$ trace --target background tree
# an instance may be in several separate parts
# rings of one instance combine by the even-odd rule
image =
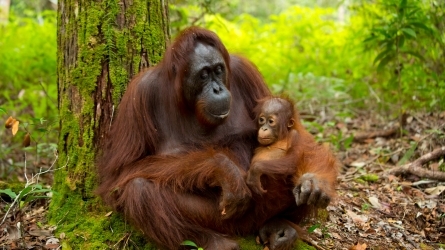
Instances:
[[[102,140],[109,128],[121,97],[130,79],[142,69],[155,64],[160,60],[169,39],[167,2],[160,0],[123,0],[119,1],[111,0],[64,0],[59,2],[58,11],[58,37],[57,41],[58,53],[58,101],[60,120],[59,153],[59,166],[65,166],[56,171],[54,178],[54,193],[49,215],[51,221],[57,225],[59,232],[65,234],[64,249],[68,244],[78,249],[103,249],[110,246],[132,242],[122,219],[117,215],[109,215],[93,192],[97,184],[95,158]]]

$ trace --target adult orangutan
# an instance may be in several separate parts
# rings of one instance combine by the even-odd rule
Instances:
[[[229,237],[260,232],[262,239],[276,242],[271,249],[288,249],[293,245],[297,235],[292,223],[302,216],[308,206],[296,204],[292,190],[296,187],[291,179],[268,184],[268,192],[264,195],[253,194],[247,185],[245,179],[254,150],[257,145],[254,108],[260,99],[271,96],[258,70],[246,59],[230,55],[216,34],[204,29],[193,27],[182,32],[167,50],[162,61],[156,66],[141,73],[132,80],[122,100],[115,120],[110,131],[98,165],[100,184],[97,191],[106,203],[122,213],[153,242],[163,249],[178,249],[181,242],[191,240],[206,249],[239,249],[238,243]],[[330,153],[315,146],[312,137],[302,138],[301,143],[309,143],[302,149],[307,151],[308,173],[312,173],[308,180],[312,185],[307,192],[318,190],[331,197],[333,193],[333,185],[336,174],[335,163]]]

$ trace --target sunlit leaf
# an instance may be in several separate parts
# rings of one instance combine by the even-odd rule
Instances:
[[[11,130],[13,135],[15,136],[18,131],[19,127],[19,121],[17,120],[15,120],[12,126],[12,130]]]
[[[444,190],[445,192],[445,186],[436,186],[438,187],[434,187],[425,189],[425,192],[431,195],[440,195]]]
[[[182,242],[181,245],[186,246],[197,247],[196,243],[192,242],[194,241],[188,240],[186,240]]]
[[[16,120],[17,119],[14,119],[11,115],[10,118],[9,116],[5,122],[5,128],[7,129],[11,128],[13,124]]]

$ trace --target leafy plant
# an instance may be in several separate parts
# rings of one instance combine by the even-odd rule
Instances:
[[[183,246],[188,246],[193,248],[191,249],[203,250],[203,248],[197,246],[197,244],[192,241],[188,240],[185,241],[180,244]]]
[[[49,188],[43,188],[43,186],[39,184],[34,184],[26,187],[18,193],[18,194],[13,191],[10,189],[6,189],[0,190],[0,192],[9,196],[11,200],[16,201],[20,208],[24,207],[26,204],[35,200],[43,198],[47,198],[51,197],[45,194],[53,191]],[[40,195],[43,193],[44,195]]]
[[[370,18],[370,26],[369,33],[364,41],[366,50],[377,50],[378,54],[373,58],[379,72],[385,72],[390,78],[378,87],[387,92],[388,99],[397,99],[400,120],[405,108],[416,106],[422,101],[426,105],[435,105],[443,97],[437,94],[437,91],[444,93],[444,85],[443,69],[430,67],[431,62],[436,62],[437,54],[443,54],[445,50],[442,44],[444,39],[431,22],[430,7],[428,1],[416,0],[380,0],[373,4],[364,4],[361,11]],[[433,99],[430,103],[424,98]]]

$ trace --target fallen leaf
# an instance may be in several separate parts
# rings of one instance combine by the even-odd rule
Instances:
[[[361,224],[365,223],[368,219],[366,216],[362,215],[358,215],[350,210],[346,210],[347,214],[351,217],[355,224],[356,223]]]
[[[47,246],[49,244],[58,244],[59,243],[59,239],[52,237],[50,238],[46,241]]]
[[[348,249],[351,250],[366,250],[367,246],[367,244],[365,243],[362,244],[358,243],[356,245],[351,247],[351,248]]]
[[[29,234],[33,236],[44,236],[48,237],[51,236],[51,232],[49,230],[35,229],[34,229],[29,231]]]
[[[105,217],[109,217],[113,212],[114,211],[112,211],[108,212],[105,216]]]
[[[418,205],[421,208],[427,208],[431,209],[436,207],[437,206],[437,202],[433,200],[421,200],[423,201],[419,201],[414,204]]]
[[[372,196],[368,198],[369,201],[373,207],[379,210],[383,209],[382,208],[382,203],[381,205],[377,197]]]
[[[441,194],[445,189],[445,186],[436,186],[438,187],[428,188],[424,190],[424,191],[429,194],[432,195],[437,195],[437,196]]]
[[[58,249],[60,245],[58,244],[46,244],[45,247],[47,249]]]
[[[352,162],[350,165],[350,166],[360,168],[365,166],[366,164],[365,162],[361,161],[354,161],[356,162]]]
[[[331,232],[331,236],[336,239],[340,240],[344,239],[337,233],[333,232],[332,234]]]
[[[21,233],[19,229],[20,225],[21,224],[17,223],[17,226],[11,225],[6,225],[6,231],[8,234],[7,239],[15,241],[21,238]]]

